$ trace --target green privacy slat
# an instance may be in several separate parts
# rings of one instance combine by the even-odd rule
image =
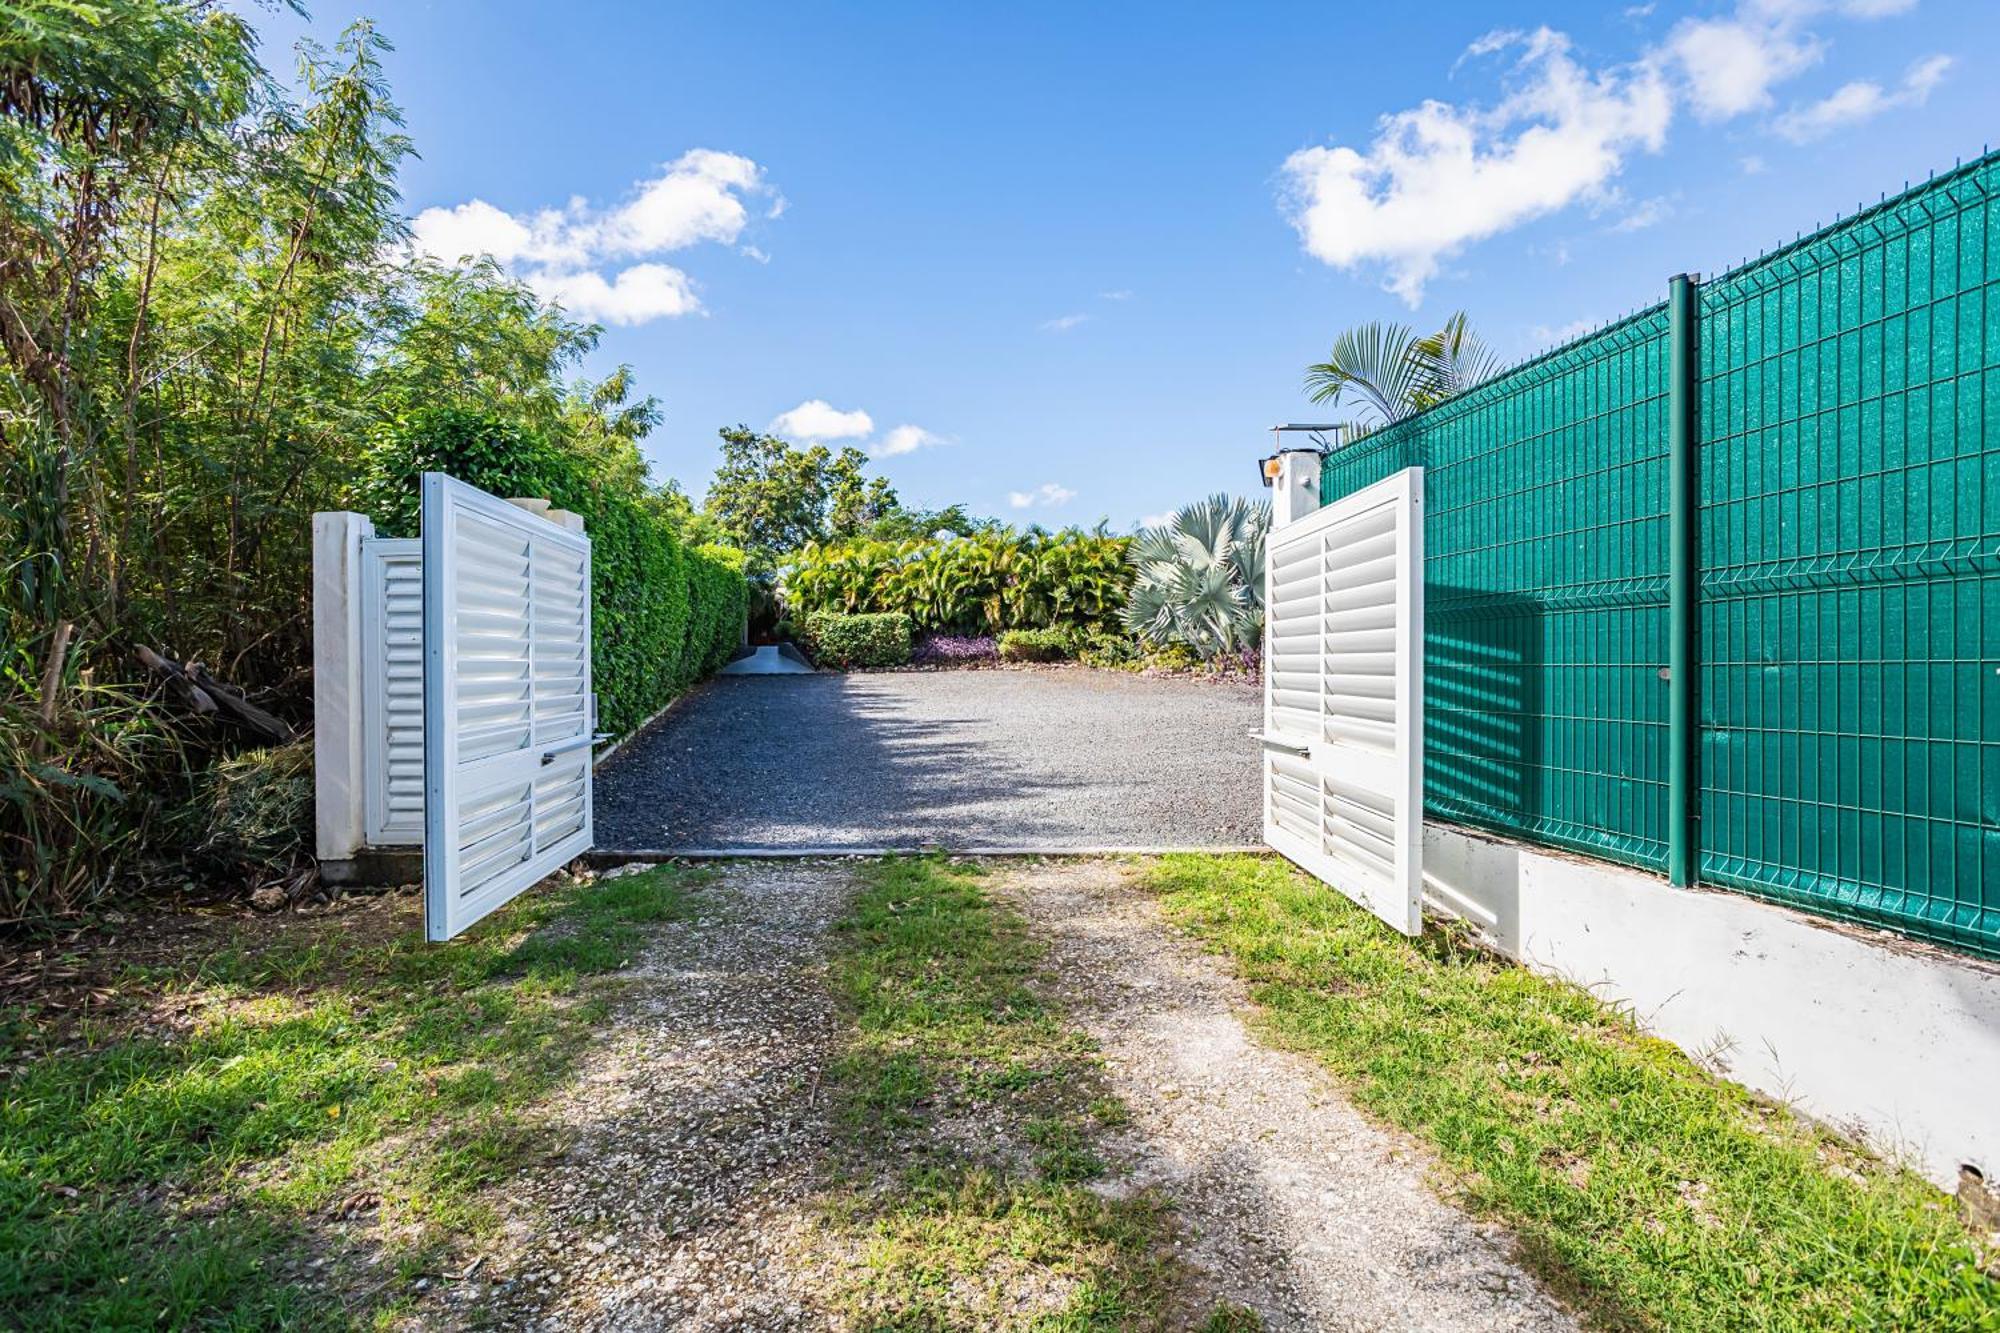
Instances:
[[[2000,249],[2000,163],[1987,157],[1700,289],[1701,591],[1701,876],[1704,880],[1989,953],[2000,953]]]
[[[1329,500],[1415,463],[1426,467],[1425,562],[1426,588],[1426,808],[1440,818],[1493,827],[1638,865],[1662,867],[1666,857],[1667,690],[1658,673],[1667,660],[1666,317],[1662,305],[1539,359],[1419,417],[1383,430],[1327,458],[1321,492]]]
[[[1695,800],[1701,880],[2000,956],[2000,155],[1989,156],[1699,287],[1695,309],[1699,718]],[[1370,435],[1326,459],[1321,496],[1328,501],[1413,463],[1426,466],[1426,808],[1433,815],[1659,869],[1667,853],[1668,581],[1667,320],[1661,305],[1531,362],[1431,412]]]

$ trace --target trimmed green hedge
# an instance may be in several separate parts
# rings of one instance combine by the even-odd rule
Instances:
[[[935,540],[882,541],[858,540],[826,545],[811,542],[790,557],[782,578],[787,613],[796,617],[818,611],[857,613],[905,612],[919,630],[959,635],[996,635],[1011,629],[1067,625],[1110,628],[1118,623],[1134,573],[1127,556],[1131,538],[1071,529],[1056,533],[993,531]]]
[[[842,670],[906,665],[910,660],[912,631],[910,617],[901,613],[848,614],[826,611],[810,613],[805,622],[806,641],[818,666]]]
[[[593,548],[593,668],[602,730],[625,735],[697,680],[725,664],[740,642],[748,594],[741,553],[725,547],[684,547],[669,511],[659,497],[615,475],[604,475],[581,450],[564,448],[537,431],[496,417],[457,408],[435,408],[417,413],[398,426],[371,453],[360,504],[384,531],[414,533],[419,529],[421,473],[438,470],[499,496],[541,496],[583,516]]]
[[[1079,645],[1080,636],[1068,628],[1055,628],[1009,630],[998,637],[997,650],[1000,660],[1010,662],[1055,662],[1067,660],[1074,655]]]

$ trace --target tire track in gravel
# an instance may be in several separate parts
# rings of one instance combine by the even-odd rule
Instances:
[[[1009,867],[988,882],[1049,940],[1052,967],[1074,1020],[1100,1044],[1113,1090],[1131,1109],[1131,1126],[1112,1137],[1132,1172],[1116,1188],[1157,1188],[1175,1205],[1187,1263],[1206,1278],[1217,1296],[1250,1307],[1274,1330],[1572,1330],[1578,1324],[1512,1257],[1509,1236],[1438,1199],[1424,1181],[1429,1158],[1417,1143],[1366,1118],[1319,1067],[1299,1056],[1258,1045],[1244,1026],[1248,995],[1223,964],[1171,930],[1154,902],[1133,886],[1129,862],[1078,860]]]
[[[604,1041],[545,1115],[568,1139],[560,1154],[519,1174],[496,1192],[507,1233],[469,1277],[435,1290],[414,1326],[559,1330],[823,1328],[837,1322],[821,1298],[813,1238],[814,1198],[830,1141],[833,1110],[818,1084],[837,1050],[836,1013],[824,979],[831,931],[854,892],[851,871],[838,862],[728,865],[696,895],[699,918],[666,925],[618,983]]]

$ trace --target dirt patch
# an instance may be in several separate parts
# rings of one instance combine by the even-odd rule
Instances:
[[[87,1023],[93,1044],[148,1032],[165,1035],[186,1030],[188,1014],[203,1004],[188,995],[162,989],[155,974],[199,973],[204,959],[223,954],[312,956],[316,966],[300,969],[298,990],[323,989],[342,981],[328,962],[421,930],[421,897],[412,889],[381,894],[349,895],[272,914],[258,913],[239,901],[181,907],[143,903],[98,913],[89,924],[53,931],[17,927],[0,937],[0,1023],[10,1019],[23,1048],[61,1048]],[[341,948],[315,955],[315,945],[336,940]]]
[[[831,1110],[819,1087],[834,1039],[834,1010],[823,981],[828,933],[851,893],[851,874],[838,864],[732,865],[703,894],[700,918],[663,927],[622,979],[604,1041],[545,1117],[567,1140],[562,1153],[515,1178],[496,1202],[506,1222],[505,1236],[467,1273],[429,1289],[410,1326],[600,1329],[820,1328],[828,1324],[810,1254],[815,1190],[829,1142]]]
[[[1073,1016],[1100,1043],[1113,1090],[1130,1107],[1131,1123],[1114,1138],[1131,1171],[1115,1188],[1157,1188],[1177,1210],[1187,1262],[1211,1284],[1217,1297],[1251,1308],[1273,1329],[1572,1329],[1575,1321],[1512,1257],[1510,1238],[1441,1201],[1425,1183],[1430,1159],[1414,1141],[1378,1126],[1354,1108],[1325,1073],[1302,1058],[1254,1043],[1244,1025],[1248,996],[1222,965],[1169,930],[1153,903],[1128,883],[1129,867],[1112,861],[1083,860],[1007,868],[995,887],[1047,935]]]

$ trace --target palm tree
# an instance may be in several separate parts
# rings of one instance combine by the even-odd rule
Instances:
[[[1314,403],[1338,402],[1344,396],[1356,399],[1389,424],[1426,409],[1491,377],[1499,368],[1499,359],[1471,329],[1466,313],[1455,312],[1438,332],[1420,336],[1408,325],[1372,321],[1342,332],[1336,340],[1327,361],[1308,366],[1304,382]]]
[[[1181,509],[1165,523],[1139,532],[1127,552],[1135,575],[1122,616],[1127,632],[1157,644],[1181,643],[1205,658],[1255,645],[1262,627],[1266,535],[1270,524],[1270,504],[1219,494]]]

